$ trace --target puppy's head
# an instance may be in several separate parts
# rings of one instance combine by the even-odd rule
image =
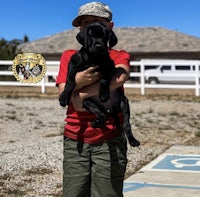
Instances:
[[[89,25],[84,29],[78,33],[76,39],[77,37],[78,42],[87,50],[91,53],[98,54],[99,54],[107,52],[108,49],[110,49],[117,44],[117,38],[115,34],[111,29],[107,27],[103,24],[99,23],[94,23],[90,25]]]

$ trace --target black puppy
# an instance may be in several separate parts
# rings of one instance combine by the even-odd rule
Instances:
[[[109,57],[108,49],[110,49],[117,44],[117,38],[113,31],[104,25],[99,23],[93,23],[78,33],[76,37],[78,41],[83,47],[76,53],[71,57],[68,67],[68,73],[65,88],[61,95],[59,99],[60,105],[64,107],[69,104],[71,96],[75,87],[75,76],[77,72],[87,69],[89,67],[98,65],[97,70],[101,72],[102,76],[100,80],[100,88],[99,97],[92,97],[85,99],[83,103],[83,107],[92,113],[96,115],[97,119],[92,121],[91,122],[92,127],[96,128],[104,125],[107,119],[107,115],[110,114],[114,118],[116,126],[120,129],[123,129],[123,130],[126,135],[131,146],[139,146],[140,142],[135,139],[131,131],[131,126],[129,122],[130,114],[130,110],[128,100],[125,96],[121,88],[114,91],[109,92],[109,87],[110,81],[113,75],[116,70],[113,60]],[[124,121],[123,128],[121,127],[118,115],[122,111]],[[106,45],[109,44],[109,47]]]

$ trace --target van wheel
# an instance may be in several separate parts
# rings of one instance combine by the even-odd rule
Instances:
[[[158,84],[159,82],[157,78],[155,77],[151,77],[150,79],[149,77],[148,83],[151,84]]]

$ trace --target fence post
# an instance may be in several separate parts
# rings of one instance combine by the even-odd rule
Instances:
[[[196,62],[195,67],[195,96],[199,96],[200,95],[199,90],[199,64],[200,66],[199,62],[200,61]]]
[[[141,79],[141,95],[145,95],[145,76],[144,69],[145,71],[144,64],[144,60],[141,60],[141,76],[140,81]]]
[[[43,79],[41,81],[41,93],[45,93],[45,77],[43,77]]]

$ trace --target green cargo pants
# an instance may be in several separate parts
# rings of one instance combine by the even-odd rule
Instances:
[[[68,138],[64,138],[64,151],[63,168],[64,172],[63,179],[63,197],[122,197],[123,183],[124,176],[126,168],[127,160],[127,142],[125,136],[121,134],[113,139],[101,144],[93,145],[83,143],[81,149],[77,147],[77,141],[72,140]]]

